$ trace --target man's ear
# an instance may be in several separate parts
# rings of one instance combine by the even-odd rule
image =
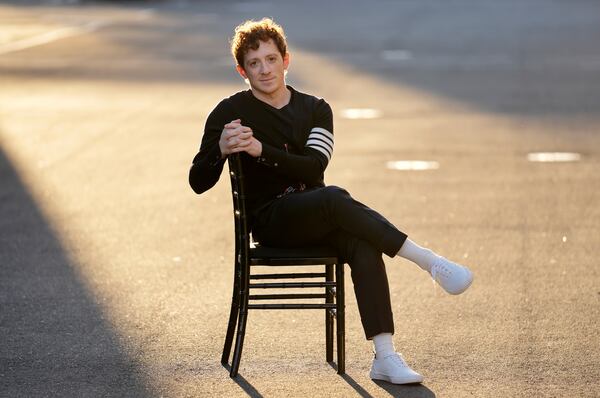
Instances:
[[[283,58],[283,65],[286,72],[289,67],[290,61],[290,53],[288,52],[286,52]]]
[[[238,65],[236,65],[236,69],[237,71],[243,79],[247,79],[247,76],[245,71],[242,66]]]

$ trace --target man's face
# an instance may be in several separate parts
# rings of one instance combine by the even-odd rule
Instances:
[[[241,76],[248,80],[252,89],[268,95],[275,93],[279,90],[285,89],[285,70],[287,70],[289,63],[289,54],[282,57],[274,41],[270,40],[266,42],[261,41],[257,50],[250,49],[245,55],[243,69],[239,65],[237,69]]]

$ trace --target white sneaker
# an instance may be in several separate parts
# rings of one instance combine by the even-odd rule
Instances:
[[[466,267],[450,261],[442,257],[439,257],[432,267],[430,273],[433,279],[449,294],[456,295],[463,293],[471,284],[473,280],[473,273]]]
[[[423,380],[423,376],[411,369],[406,363],[400,353],[394,353],[380,359],[376,357],[373,361],[372,367],[370,373],[370,379],[382,380],[397,384],[421,383]]]

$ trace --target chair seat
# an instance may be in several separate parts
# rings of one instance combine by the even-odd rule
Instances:
[[[250,248],[249,261],[251,265],[311,265],[334,264],[338,263],[338,254],[334,248],[326,246],[313,246],[293,248],[270,247],[259,245]]]

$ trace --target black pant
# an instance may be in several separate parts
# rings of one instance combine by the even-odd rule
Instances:
[[[336,248],[340,257],[349,264],[362,323],[367,339],[381,333],[394,333],[393,315],[390,302],[389,287],[382,252],[391,257],[395,256],[408,236],[400,231],[380,214],[352,198],[346,190],[335,186],[328,186],[289,194],[277,199],[256,214],[253,233],[257,240],[266,246],[293,247],[315,244],[327,244]]]

